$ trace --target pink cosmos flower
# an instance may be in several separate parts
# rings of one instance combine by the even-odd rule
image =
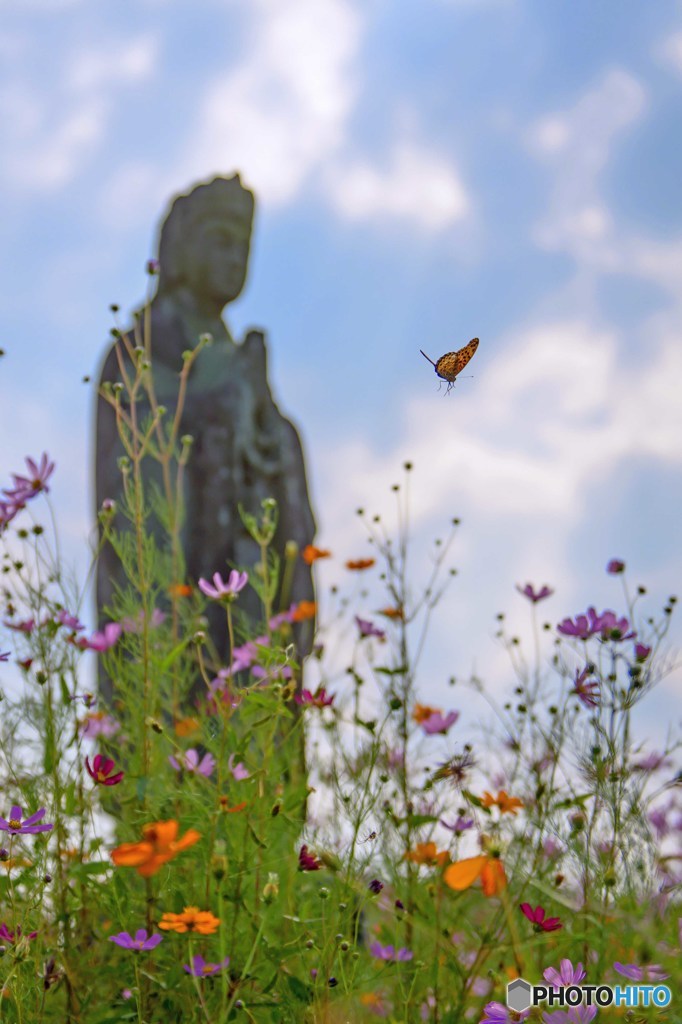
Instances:
[[[89,757],[85,756],[85,763],[86,769],[91,777],[96,783],[111,786],[119,784],[122,780],[125,773],[121,771],[114,773],[115,763],[112,759],[98,753],[93,759],[92,767],[90,764]]]
[[[116,935],[110,936],[108,940],[123,948],[131,950],[135,952],[146,951],[156,948],[163,939],[165,937],[159,933],[153,934],[148,937],[147,931],[143,929],[139,929],[136,933],[134,939],[128,932],[122,932]]]
[[[430,716],[419,723],[422,729],[426,735],[446,734],[450,728],[459,719],[459,712],[455,711],[448,712],[445,716],[439,711],[434,711]]]
[[[671,765],[671,760],[663,755],[655,751],[650,753],[645,757],[633,764],[633,769],[645,772],[652,772]]]
[[[648,658],[651,653],[652,648],[651,647],[639,642],[635,643],[635,657],[637,662],[644,662]]]
[[[122,626],[118,623],[110,622],[105,625],[103,630],[94,632],[90,638],[80,637],[73,640],[74,644],[83,650],[91,650],[101,653],[109,649],[115,645],[122,633]]]
[[[551,967],[544,970],[543,977],[551,984],[555,987],[560,988],[566,986],[579,985],[586,976],[586,973],[581,962],[574,967],[569,959],[561,959],[559,970]]]
[[[216,572],[213,576],[213,587],[208,581],[203,578],[199,578],[198,585],[202,592],[208,597],[215,600],[224,601],[233,601],[241,590],[248,584],[248,574],[245,572],[239,572],[233,568],[230,573],[227,582],[223,581],[220,573]]]
[[[129,616],[122,618],[120,624],[123,632],[138,634],[144,630],[145,614],[144,609],[140,609],[135,616]],[[166,618],[166,614],[157,608],[154,608],[149,621],[150,628],[154,629],[162,625]]]
[[[580,614],[573,620],[566,618],[558,625],[557,630],[564,635],[576,637],[585,640],[594,635],[600,635],[603,640],[624,640],[633,638],[636,634],[629,630],[629,621],[624,617],[619,619],[613,611],[607,610],[598,616],[594,607],[589,607],[586,615]]]
[[[196,955],[190,959],[192,964],[188,965],[182,965],[185,972],[196,977],[202,977],[214,975],[223,970],[229,965],[230,961],[229,956],[219,963],[207,963],[201,955]]]
[[[200,761],[198,752],[194,749],[190,748],[177,759],[171,754],[168,759],[173,768],[177,771],[185,771],[209,777],[212,773],[216,764],[215,759],[210,753],[206,753]]]
[[[365,620],[358,616],[355,616],[355,621],[359,630],[361,638],[368,637],[375,637],[381,640],[385,640],[386,635],[385,631],[377,627],[369,620]]]
[[[493,1001],[485,1005],[484,1012],[484,1016],[478,1024],[512,1024],[513,1021],[524,1021],[528,1016],[530,1010],[526,1010],[512,1016],[512,1012],[505,1006],[499,1002]]]
[[[34,619],[30,618],[19,622],[14,622],[7,620],[3,620],[3,624],[8,628],[15,631],[29,634],[33,632],[36,624]]]
[[[0,818],[0,830],[5,831],[12,835],[34,834],[51,830],[54,826],[51,824],[38,824],[46,813],[46,809],[42,808],[29,817],[22,821],[22,808],[15,804],[11,809],[9,819]]]
[[[296,609],[296,605],[294,603],[288,610],[277,613],[269,619],[269,627],[272,631],[276,631],[278,629],[285,623],[291,624],[294,620],[294,613]]]
[[[614,969],[620,974],[632,980],[639,982],[658,982],[666,979],[670,976],[664,971],[660,965],[654,964],[649,964],[645,966],[640,966],[633,964],[623,964],[619,962],[613,962]]]
[[[241,761],[234,765],[235,758],[235,754],[231,754],[228,760],[228,768],[236,781],[242,781],[249,778],[250,774]]]
[[[69,613],[66,609],[60,609],[56,617],[56,622],[60,625],[62,625],[71,630],[78,632],[85,628],[78,618]]]
[[[534,926],[535,930],[549,932],[561,929],[562,925],[559,918],[545,918],[546,911],[541,905],[534,908],[528,903],[522,903],[520,906],[521,911]]]
[[[101,711],[99,712],[92,712],[80,723],[81,731],[81,736],[84,738],[94,739],[100,736],[109,737],[115,734],[120,728],[119,723],[111,716]]]
[[[549,597],[554,593],[553,589],[546,585],[543,585],[537,592],[529,582],[523,588],[517,584],[516,588],[520,593],[528,598],[534,604]]]
[[[625,570],[625,563],[618,559],[611,559],[608,563],[606,568],[607,573],[612,574],[622,574]]]
[[[591,666],[588,666],[579,673],[576,670],[576,675],[574,687],[570,694],[578,697],[581,702],[588,708],[593,708],[599,705],[600,692],[599,683],[595,680],[587,681],[588,677],[591,673]]]
[[[543,1013],[543,1024],[588,1024],[596,1018],[598,1010],[596,1006],[582,1006],[572,1007],[567,1010],[561,1010]]]
[[[50,461],[47,454],[43,452],[39,464],[27,456],[25,460],[29,475],[25,476],[13,474],[14,486],[12,490],[6,490],[5,493],[10,501],[22,503],[43,491],[47,493],[49,489],[46,483],[55,468],[55,463]]]
[[[414,953],[410,950],[404,947],[396,950],[393,945],[382,946],[377,940],[369,945],[369,953],[376,958],[387,961],[407,962],[413,959]]]

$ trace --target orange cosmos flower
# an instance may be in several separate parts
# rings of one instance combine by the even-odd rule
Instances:
[[[169,586],[168,590],[171,597],[190,597],[193,591],[191,586],[186,584],[174,583]]]
[[[310,565],[317,560],[331,557],[331,553],[329,550],[321,549],[310,544],[309,544],[301,551],[301,556],[307,565]]]
[[[427,720],[434,715],[440,713],[440,709],[433,708],[419,703],[416,703],[413,710],[412,715],[413,720],[419,724]]]
[[[377,561],[373,558],[363,558],[365,559],[350,560],[345,563],[346,568],[353,571],[362,571],[371,568]]]
[[[447,851],[438,851],[435,842],[417,843],[414,849],[405,853],[404,859],[419,864],[434,866],[440,866],[447,862],[449,855]]]
[[[143,828],[143,840],[137,843],[123,843],[111,852],[111,858],[116,865],[134,867],[142,877],[150,877],[158,872],[161,866],[172,859],[181,851],[193,845],[201,838],[201,834],[193,829],[189,829],[181,839],[177,838],[178,822],[173,820],[147,824]]]
[[[199,730],[201,726],[199,720],[195,718],[189,717],[175,721],[175,726],[174,726],[176,735],[181,738],[191,735]]]
[[[443,879],[450,888],[459,891],[469,888],[480,877],[484,894],[489,897],[498,894],[506,885],[506,878],[503,865],[499,859],[484,854],[452,863],[444,870]]]
[[[509,796],[504,790],[499,790],[496,798],[486,790],[481,800],[482,807],[489,808],[493,806],[498,806],[501,813],[509,813],[515,816],[519,808],[523,808],[523,802],[518,798]]]
[[[316,614],[316,602],[312,601],[302,600],[297,605],[292,615],[292,622],[299,622],[314,618]]]
[[[219,797],[219,803],[221,811],[225,813],[236,813],[241,811],[247,807],[249,801],[243,801],[231,807],[229,805],[229,801],[228,797],[223,795]]]
[[[164,913],[159,923],[159,929],[181,933],[194,932],[204,935],[214,934],[220,924],[220,920],[209,911],[201,911],[196,907],[185,907],[182,914]]]
[[[390,619],[399,620],[404,620],[404,612],[402,607],[388,607],[380,610],[378,613]]]

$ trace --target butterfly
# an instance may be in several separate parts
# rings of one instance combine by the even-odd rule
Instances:
[[[476,352],[479,344],[479,338],[474,338],[460,350],[448,353],[442,356],[435,362],[420,349],[421,354],[434,366],[436,374],[448,384],[446,394],[450,392],[458,376]]]

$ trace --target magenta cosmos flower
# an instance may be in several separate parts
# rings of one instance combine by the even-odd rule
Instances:
[[[534,926],[535,930],[549,932],[561,929],[562,925],[559,918],[546,918],[546,911],[541,905],[534,908],[528,903],[522,903],[520,906],[521,911]]]
[[[85,757],[85,763],[86,769],[91,777],[96,783],[109,786],[116,785],[121,782],[124,776],[124,772],[120,771],[113,773],[115,766],[114,760],[101,754],[96,754],[91,765],[88,756]]]
[[[301,693],[294,696],[294,699],[297,704],[304,706],[314,706],[320,708],[332,705],[334,699],[334,695],[327,695],[325,687],[321,687],[313,694],[309,689],[304,689]]]
[[[555,590],[544,584],[539,590],[535,590],[531,584],[527,583],[523,588],[517,584],[516,588],[520,593],[528,598],[532,603],[536,603],[547,598],[553,594]]]
[[[241,590],[248,584],[248,574],[245,572],[239,572],[236,570],[232,570],[229,575],[227,582],[223,581],[220,573],[216,572],[213,576],[213,585],[203,578],[199,578],[198,585],[202,592],[208,597],[215,600],[224,601],[233,601]]]
[[[12,943],[16,940],[18,942],[22,936],[22,929],[18,924],[15,931],[11,931],[4,921],[0,925],[0,941]],[[31,940],[37,937],[38,933],[36,930],[26,934],[27,939]]]
[[[393,945],[382,946],[377,940],[369,945],[369,953],[376,958],[387,961],[391,961],[404,962],[412,960],[414,955],[412,951],[404,947],[397,950]]]
[[[446,734],[451,726],[455,724],[459,717],[459,712],[455,711],[448,712],[445,716],[439,711],[434,711],[429,717],[420,722],[420,726],[426,735]]]
[[[314,871],[319,870],[323,863],[309,850],[307,844],[303,844],[300,849],[298,858],[299,860],[299,869],[305,871]]]
[[[158,933],[148,936],[147,930],[141,929],[135,933],[134,939],[128,932],[123,932],[109,937],[109,941],[113,942],[122,948],[128,949],[135,952],[146,951],[156,948],[165,937]]]
[[[622,574],[625,570],[625,564],[622,560],[616,559],[611,559],[608,563],[606,567],[607,573],[612,574]]]
[[[191,960],[191,965],[182,965],[185,972],[196,977],[202,977],[214,975],[226,968],[229,964],[230,960],[229,956],[219,963],[207,963],[201,955],[195,955]]]
[[[56,617],[56,622],[75,632],[81,632],[85,627],[76,616],[72,615],[67,609],[60,609]]]
[[[171,754],[168,759],[173,768],[177,771],[185,771],[209,777],[212,773],[216,764],[215,759],[210,753],[206,753],[200,760],[198,752],[194,749],[190,748],[184,754],[180,754],[178,759]]]
[[[27,834],[35,834],[53,829],[53,824],[38,824],[46,813],[46,809],[42,808],[29,817],[22,821],[22,808],[15,804],[11,809],[9,819],[0,818],[0,829],[7,832],[12,835]]]

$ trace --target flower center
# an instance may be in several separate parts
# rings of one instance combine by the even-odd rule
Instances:
[[[21,819],[11,818],[9,820],[9,824],[12,829],[19,829],[21,826]]]

